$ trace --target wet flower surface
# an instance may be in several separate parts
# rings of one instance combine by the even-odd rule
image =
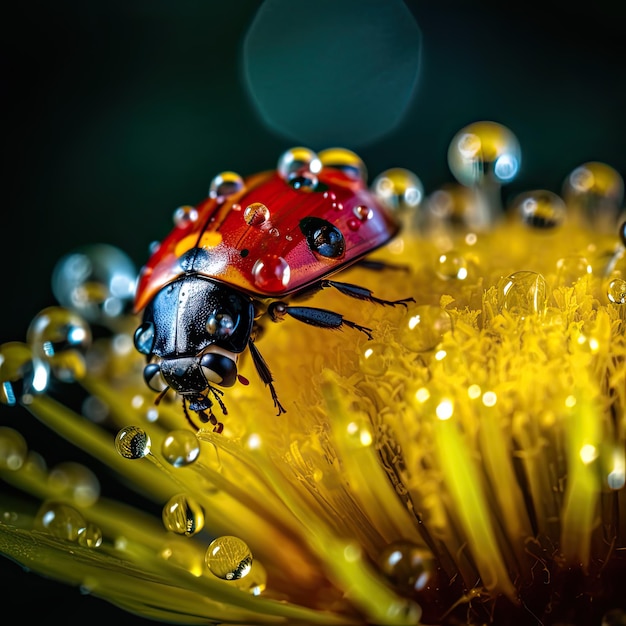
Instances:
[[[102,496],[96,473],[81,464],[45,465],[45,450],[31,451],[16,424],[0,428],[0,478],[38,503],[36,509],[0,494],[0,552],[37,573],[56,578],[137,614],[170,623],[445,624],[604,624],[623,617],[626,534],[626,263],[622,179],[605,164],[587,163],[569,177],[561,197],[541,190],[529,191],[503,211],[498,188],[517,174],[520,156],[516,138],[500,125],[481,123],[462,129],[451,144],[450,168],[459,182],[424,196],[417,176],[397,168],[376,178],[374,186],[405,227],[398,237],[370,258],[395,267],[347,269],[341,280],[371,288],[379,299],[415,298],[405,309],[356,301],[330,289],[315,295],[315,303],[373,328],[373,340],[352,329],[329,331],[290,321],[266,325],[258,342],[270,365],[285,414],[279,415],[245,352],[239,370],[249,382],[224,390],[223,433],[189,423],[174,392],[157,399],[141,377],[145,359],[133,348],[132,335],[140,320],[126,311],[127,288],[112,303],[119,250],[81,259],[108,267],[86,275],[32,321],[27,338],[1,346],[2,402],[25,410],[117,474],[129,497],[116,500]],[[161,516],[133,501],[133,493],[155,504]]]

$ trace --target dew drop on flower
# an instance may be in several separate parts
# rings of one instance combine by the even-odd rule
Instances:
[[[448,148],[448,165],[455,178],[462,184],[469,187],[480,184],[487,180],[502,184],[507,183],[514,179],[519,171],[521,163],[521,150],[516,136],[506,127],[495,122],[487,121],[473,123],[460,130],[453,138]]]
[[[453,279],[464,280],[468,277],[468,264],[466,258],[457,250],[450,250],[440,254],[436,261],[435,269],[437,276],[443,280],[449,280]]]
[[[128,426],[119,430],[115,439],[115,447],[119,454],[125,458],[130,459],[139,459],[145,457],[150,453],[151,445],[151,441],[149,435],[142,428],[134,426]]]
[[[570,287],[577,283],[580,279],[592,273],[592,268],[587,258],[576,255],[569,255],[558,260],[556,265],[557,269],[556,282],[556,286],[563,287]]]
[[[89,506],[95,503],[98,499],[100,495],[100,483],[97,477],[92,470],[82,464],[74,462],[64,462],[55,466],[48,474],[48,485],[55,498],[65,500],[70,500],[78,506]]]
[[[43,503],[37,514],[35,522],[36,527],[44,530],[55,537],[73,542],[77,541],[82,530],[86,528],[87,522],[83,515],[73,507],[67,504],[50,501]]]
[[[180,493],[171,497],[162,509],[162,518],[164,526],[167,530],[180,535],[192,536],[199,532],[204,528],[205,520],[204,511],[200,504],[193,498],[185,494]]]
[[[415,214],[424,197],[424,188],[420,179],[416,174],[405,168],[390,168],[377,176],[372,183],[371,189],[375,196],[391,211],[402,217],[409,218]]]
[[[451,330],[452,324],[450,315],[438,306],[420,305],[409,309],[400,329],[400,337],[403,345],[410,350],[416,352],[424,352],[435,348],[440,342],[444,334]]]
[[[547,288],[545,279],[541,274],[530,271],[518,271],[500,280],[498,284],[498,298],[500,309],[508,311],[512,314],[522,317],[544,312],[547,300]]]
[[[238,173],[230,171],[224,171],[215,176],[212,180],[209,187],[209,196],[216,199],[221,198],[225,198],[240,192],[244,189],[245,184],[243,179]]]
[[[195,433],[188,429],[172,430],[164,439],[162,445],[162,454],[165,460],[171,465],[175,467],[182,467],[187,466],[195,462],[200,453],[200,443]]]
[[[20,403],[29,404],[32,400],[33,395],[45,391],[49,380],[49,372],[47,364],[33,354],[32,348],[26,343],[14,341],[0,345],[0,401],[9,406],[14,406]]]
[[[96,525],[88,521],[84,528],[79,529],[78,540],[79,545],[89,548],[97,548],[102,544],[103,538],[102,530]]]
[[[325,149],[317,154],[324,168],[331,168],[340,170],[349,177],[355,180],[367,181],[367,170],[365,164],[357,154],[348,149],[339,147]]]
[[[254,202],[247,206],[244,211],[243,216],[246,223],[250,226],[259,226],[269,220],[270,212],[267,206],[259,202]]]
[[[57,379],[63,382],[73,382],[84,377],[86,371],[85,352],[91,345],[92,338],[91,329],[83,317],[68,308],[56,306],[46,308],[39,312],[31,322],[27,332],[27,342],[32,348],[34,353],[49,364],[52,372]]]
[[[249,573],[253,559],[251,551],[245,542],[237,537],[233,536],[221,536],[211,542],[205,554],[205,562],[212,574],[219,578],[226,580],[236,580],[244,577]]]
[[[198,219],[198,211],[194,206],[188,205],[183,205],[174,210],[172,218],[174,225],[179,228],[183,228],[197,221]]]
[[[268,254],[257,260],[253,266],[252,273],[255,285],[261,290],[271,292],[281,292],[289,283],[291,272],[290,267],[285,259],[276,255]]]
[[[0,427],[0,469],[15,471],[22,467],[26,459],[28,452],[28,448],[27,443],[23,436],[16,430],[9,427]]]
[[[88,321],[105,324],[125,313],[130,309],[134,295],[137,275],[136,267],[128,255],[116,247],[106,244],[93,244],[80,247],[60,259],[54,267],[51,282],[53,294],[60,305],[76,312]]]
[[[392,584],[405,592],[423,590],[430,581],[435,570],[435,563],[432,554],[426,550],[408,541],[400,540],[389,544],[377,555],[377,564],[381,571]]]
[[[550,191],[541,189],[523,193],[516,197],[513,202],[511,209],[518,217],[523,224],[538,230],[550,230],[558,227],[562,225],[566,218],[567,208],[565,203],[561,197]]]
[[[611,280],[608,285],[607,292],[607,297],[610,302],[617,304],[626,304],[626,280],[618,277]]]
[[[277,171],[280,177],[287,181],[292,174],[302,171],[308,171],[314,174],[319,173],[322,168],[322,164],[317,154],[308,148],[304,147],[293,147],[282,154],[279,159],[277,165]]]
[[[383,342],[379,342],[369,341],[362,350],[359,356],[359,363],[361,371],[365,374],[371,376],[380,377],[385,375],[396,356],[392,346]]]

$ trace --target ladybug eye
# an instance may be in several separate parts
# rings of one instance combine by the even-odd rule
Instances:
[[[317,176],[309,171],[303,171],[298,173],[294,173],[288,177],[287,183],[294,189],[300,191],[309,192],[316,191],[319,184]]]
[[[216,337],[221,338],[230,336],[234,331],[236,326],[234,320],[228,313],[218,312],[219,313],[214,313],[209,316],[206,323],[206,328],[209,334]]]
[[[153,322],[145,322],[136,329],[134,336],[134,344],[136,349],[141,353],[147,355],[151,354],[154,342],[155,329]]]

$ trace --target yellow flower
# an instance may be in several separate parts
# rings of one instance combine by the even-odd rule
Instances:
[[[355,266],[345,279],[372,288],[379,298],[416,298],[405,310],[351,301],[330,289],[316,296],[316,303],[376,329],[373,341],[350,329],[335,333],[293,323],[269,325],[259,341],[287,413],[277,417],[270,395],[245,357],[239,369],[252,382],[225,391],[224,433],[191,429],[173,393],[156,405],[141,376],[143,359],[131,345],[137,319],[129,315],[110,318],[108,335],[91,339],[92,329],[76,312],[54,305],[32,323],[28,341],[2,345],[0,367],[5,404],[20,404],[57,433],[114,470],[130,495],[115,501],[102,496],[94,472],[71,462],[50,470],[13,427],[0,427],[0,477],[42,503],[36,512],[0,493],[0,552],[38,573],[79,587],[135,614],[175,624],[472,624],[599,623],[623,616],[626,533],[626,253],[618,231],[619,175],[603,164],[588,164],[572,178],[565,199],[540,189],[518,197],[506,215],[498,213],[496,183],[515,175],[516,163],[497,158],[516,156],[514,139],[503,128],[486,123],[462,130],[453,143],[450,168],[462,184],[432,192],[415,215],[406,211],[420,193],[419,181],[403,170],[391,170],[374,181],[405,222],[404,232],[373,258],[409,268],[374,272]],[[80,385],[87,397],[76,409],[52,396]],[[44,358],[55,377],[44,391],[45,370],[34,347],[53,345]],[[133,504],[133,492],[155,503],[162,515]],[[606,210],[616,210],[607,227]],[[594,219],[593,208],[606,212]]]

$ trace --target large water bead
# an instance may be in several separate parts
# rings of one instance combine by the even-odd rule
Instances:
[[[404,592],[418,592],[423,590],[432,578],[436,568],[434,558],[430,552],[408,541],[400,540],[389,544],[380,552],[377,558],[378,567],[388,580],[396,587]]]
[[[621,305],[626,304],[626,280],[620,277],[616,277],[609,280],[607,287],[607,297],[609,301],[614,304],[619,304]]]
[[[566,205],[562,198],[556,194],[548,190],[539,189],[523,193],[519,195],[513,200],[510,210],[522,223],[537,230],[551,230],[562,225],[566,219],[567,209]]]
[[[217,199],[223,199],[243,191],[245,184],[243,179],[238,173],[231,171],[224,171],[215,176],[212,180],[209,187],[209,197]]]
[[[82,464],[74,462],[63,462],[51,469],[48,475],[48,484],[57,499],[69,500],[77,505],[82,507],[92,505],[99,499],[100,493],[100,483],[93,471],[86,466]]]
[[[399,339],[404,347],[414,352],[424,352],[434,349],[440,342],[445,334],[452,329],[452,321],[449,314],[438,306],[430,305],[421,305],[410,307],[404,319],[400,324],[399,333]]]
[[[219,578],[226,580],[236,580],[244,577],[249,573],[253,561],[253,557],[249,548],[245,542],[237,537],[233,536],[220,536],[210,543],[205,555],[205,562],[212,574]]]
[[[305,147],[298,146],[289,149],[280,156],[276,167],[279,176],[285,180],[289,179],[291,175],[303,171],[308,171],[314,174],[320,173],[322,167],[322,163],[316,153],[310,149]]]
[[[32,321],[27,331],[27,341],[35,354],[48,363],[54,376],[62,382],[71,382],[81,379],[86,373],[85,353],[91,345],[92,339],[91,328],[83,317],[75,312],[65,307],[53,306],[42,310]]]
[[[188,536],[192,536],[198,533],[204,528],[205,520],[204,510],[200,504],[193,498],[185,494],[176,494],[168,500],[162,510],[162,517],[163,523],[166,529],[177,534]]]
[[[174,467],[185,467],[195,462],[200,454],[200,443],[195,433],[188,429],[181,429],[170,432],[164,439],[162,445],[162,455],[167,462]]]
[[[500,124],[490,121],[479,121],[462,128],[453,138],[448,148],[448,165],[455,178],[462,184],[469,187],[480,184],[487,180],[503,184],[510,182],[514,179],[519,171],[521,163],[521,149],[517,138],[511,130]]]
[[[65,503],[50,501],[46,501],[41,506],[37,514],[35,521],[36,528],[43,530],[55,537],[71,541],[78,541],[79,535],[83,532],[87,525],[87,521],[83,515],[73,507]]]
[[[151,448],[151,440],[146,431],[139,427],[135,426],[128,426],[119,430],[115,439],[115,446],[117,451],[122,457],[133,460],[142,458],[150,454]]]
[[[367,180],[367,170],[365,164],[357,154],[348,149],[339,147],[325,149],[317,154],[324,168],[331,168],[340,170],[349,177],[356,180],[361,180],[364,184]]]
[[[134,296],[137,274],[136,268],[130,257],[121,250],[108,244],[94,244],[80,247],[61,258],[55,266],[52,275],[52,292],[61,306],[74,310],[90,322],[105,324],[129,311]]]
[[[18,470],[23,466],[28,454],[28,446],[24,437],[16,430],[9,427],[0,427],[0,469],[14,471]]]
[[[390,168],[378,175],[372,183],[371,190],[380,201],[391,211],[401,216],[413,216],[424,198],[424,189],[423,184],[418,176],[410,170],[402,168]]]
[[[14,406],[20,403],[27,404],[31,402],[33,395],[45,391],[49,380],[49,372],[48,365],[34,354],[32,348],[26,343],[14,341],[0,345],[0,402],[9,406]]]
[[[524,317],[544,313],[547,301],[547,287],[545,279],[541,274],[530,271],[518,271],[500,280],[498,284],[498,301],[500,309],[519,317]]]

